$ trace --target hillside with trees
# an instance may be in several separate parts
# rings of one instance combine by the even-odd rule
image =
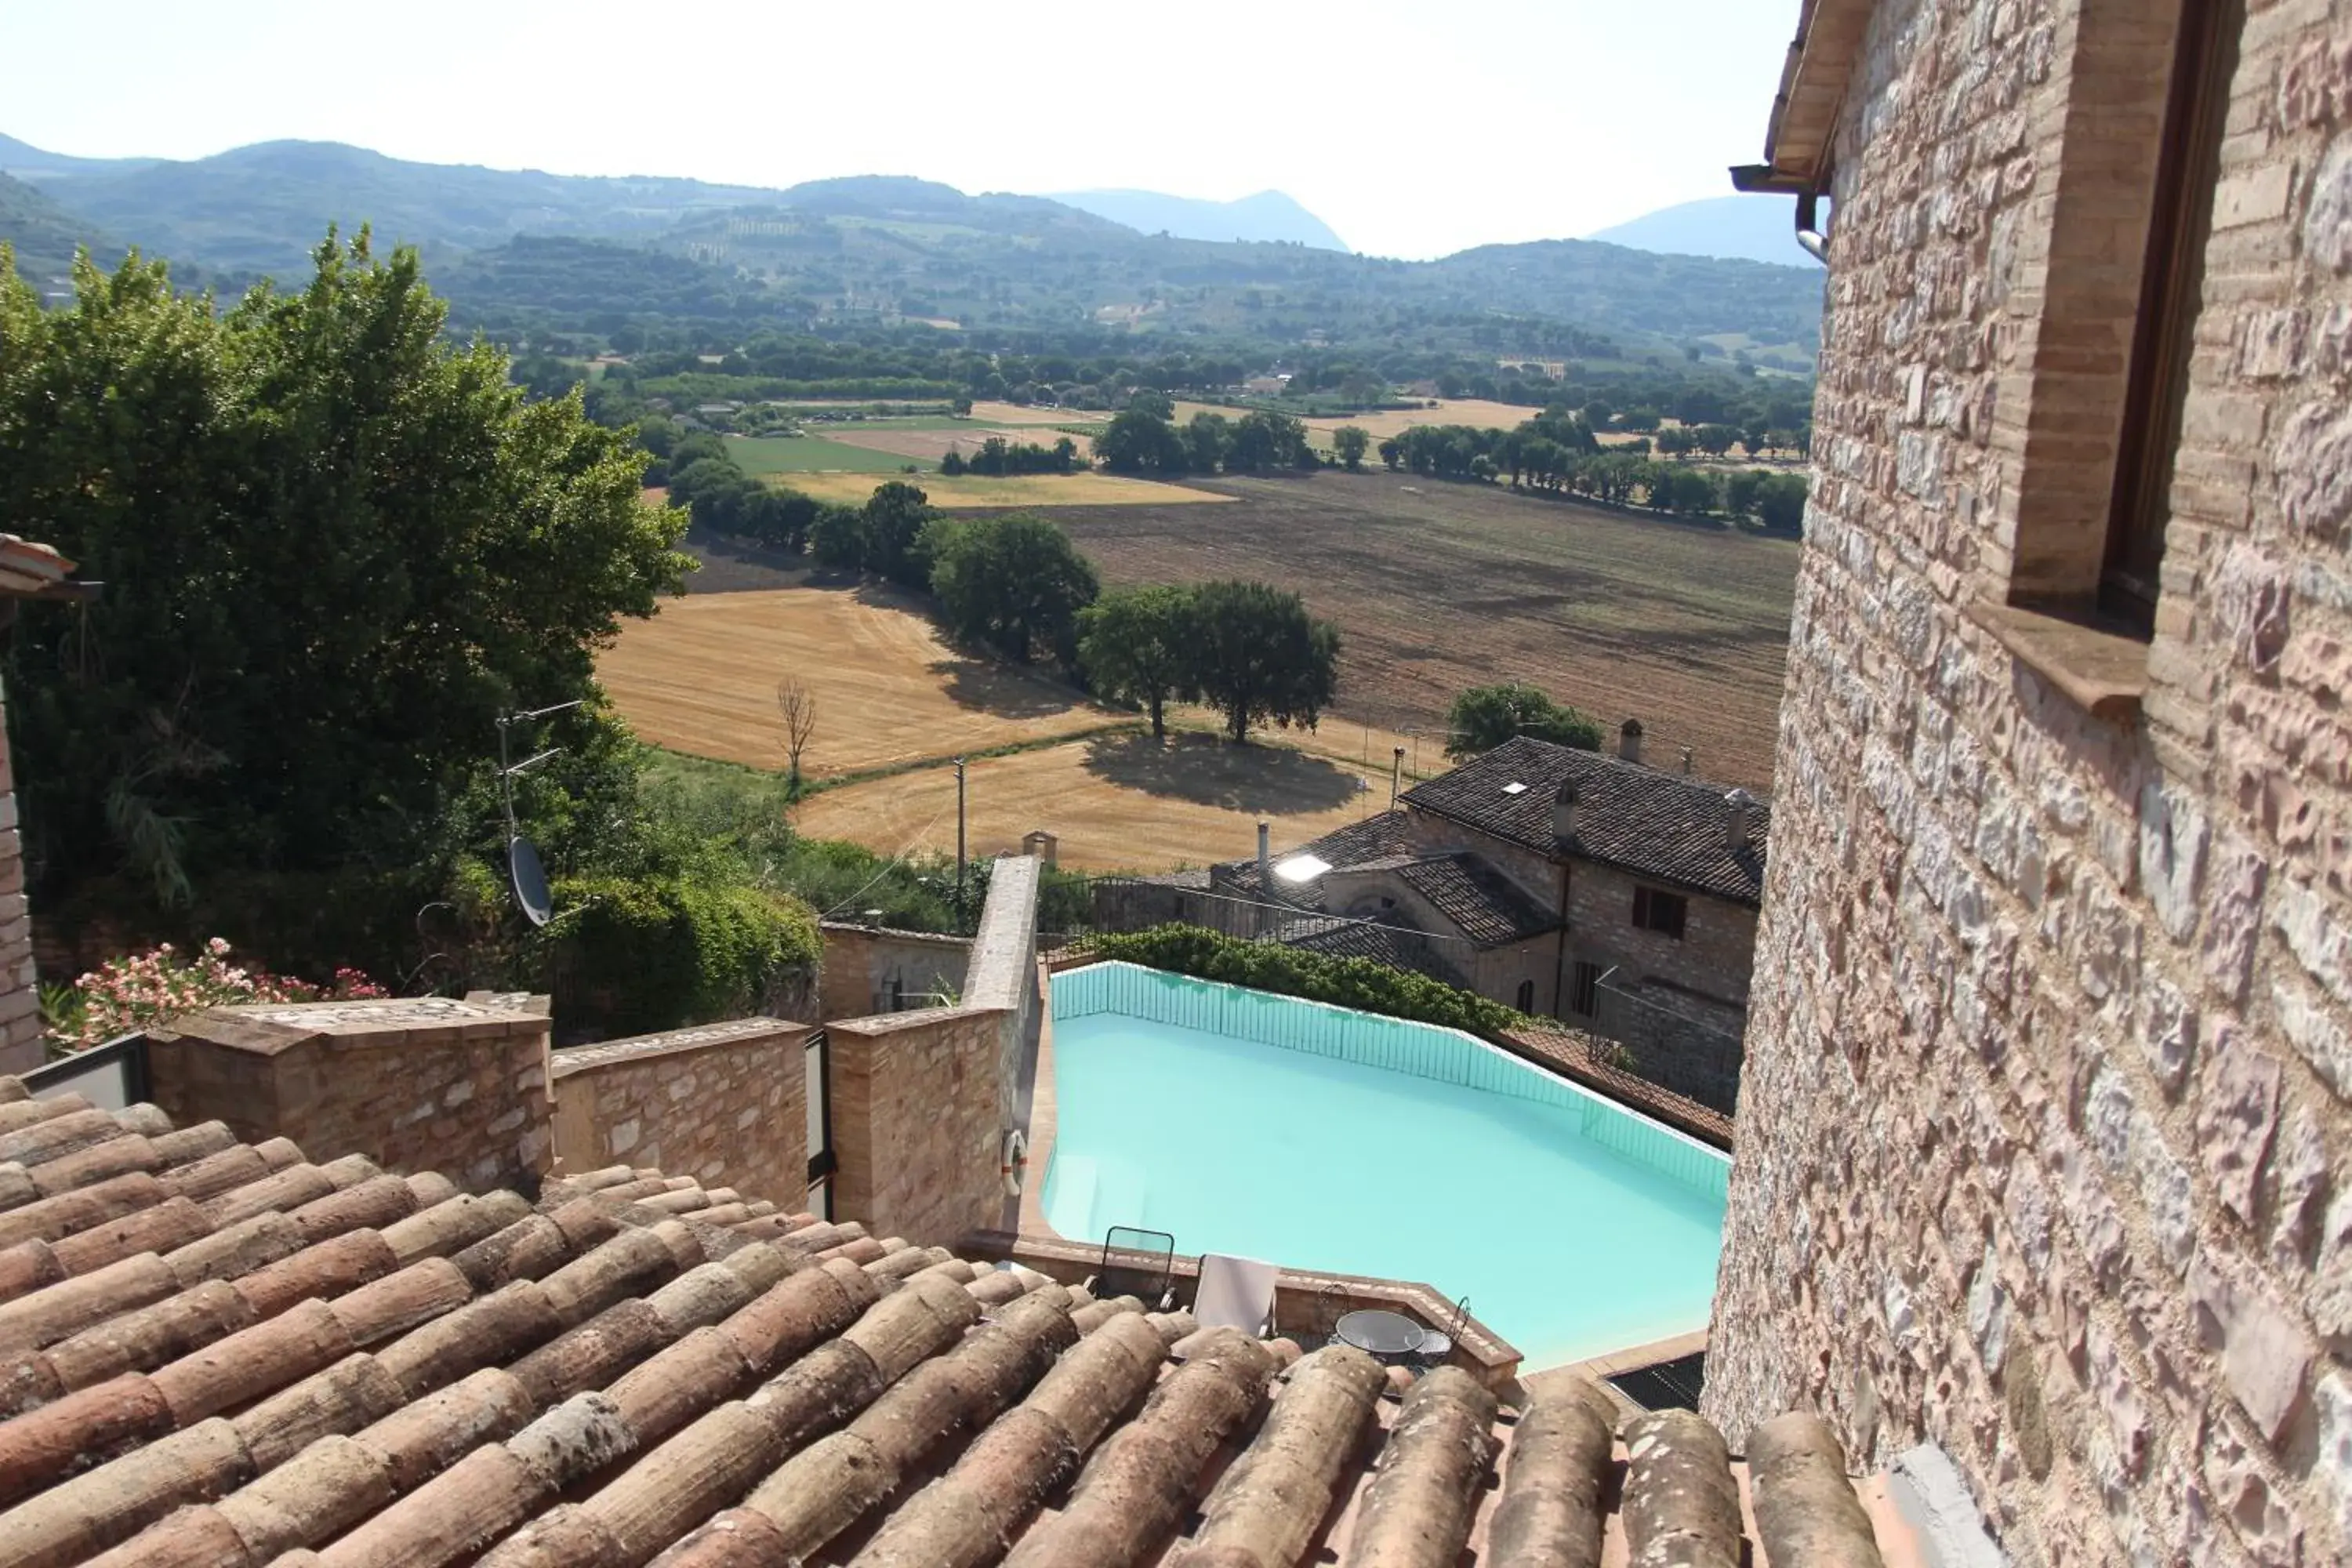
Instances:
[[[275,142],[187,162],[18,161],[80,239],[142,248],[236,278],[299,275],[313,238],[329,225],[415,247],[434,264],[474,258],[445,280],[462,314],[534,311],[541,323],[610,332],[621,318],[765,321],[797,327],[928,320],[1005,329],[1117,324],[1138,337],[1219,334],[1261,342],[1345,341],[1591,355],[1614,340],[1641,352],[1724,336],[1773,348],[1801,366],[1818,347],[1820,278],[1798,268],[1651,254],[1575,240],[1486,247],[1413,264],[1292,243],[1212,241],[1147,233],[1045,197],[967,194],[929,181],[877,177],[822,180],[778,192],[677,179],[593,178],[411,163],[338,143]],[[0,212],[0,237],[31,238],[32,219]],[[642,251],[709,269],[699,273],[640,258]]]

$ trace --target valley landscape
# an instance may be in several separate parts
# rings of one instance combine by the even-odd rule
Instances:
[[[1443,771],[1451,705],[1469,687],[1520,681],[1614,727],[1640,718],[1653,764],[1768,790],[1796,544],[1719,500],[1730,459],[1651,479],[1647,507],[1510,483],[1391,449],[1411,436],[1509,432],[1550,408],[1550,434],[1644,462],[1653,444],[1720,422],[1762,471],[1789,469],[1801,453],[1820,286],[1804,269],[1567,241],[1483,247],[1424,264],[1360,256],[1278,192],[1224,205],[1115,190],[1055,198],[964,193],[915,178],[831,178],[778,190],[679,180],[591,179],[414,163],[334,143],[268,142],[189,163],[70,158],[0,137],[0,236],[58,300],[72,245],[139,246],[227,290],[294,269],[330,221],[415,247],[457,334],[481,334],[515,354],[515,378],[536,397],[578,389],[592,419],[635,431],[653,457],[646,498],[693,510],[690,593],[626,628],[596,666],[618,713],[642,739],[680,754],[772,772],[782,766],[776,683],[801,680],[824,714],[802,763],[812,791],[793,811],[795,830],[891,854],[953,849],[948,759],[971,755],[972,852],[1009,849],[1032,827],[1056,831],[1068,865],[1151,871],[1245,853],[1261,817],[1298,841],[1384,805],[1395,752],[1411,778]],[[891,481],[913,485],[946,520],[1040,515],[1090,562],[1103,589],[1243,578],[1294,590],[1342,639],[1337,689],[1316,730],[1263,727],[1242,747],[1219,739],[1214,713],[1179,707],[1166,744],[1050,658],[1025,668],[950,634],[925,585],[813,564],[802,534],[748,521],[746,496],[848,512]],[[1211,454],[1182,465],[1088,460],[1122,410],[1157,402],[1177,432],[1295,420],[1302,471]],[[972,471],[983,446],[1044,449],[1060,441],[1076,454],[1059,471]],[[1704,476],[1701,500],[1661,503],[1661,482]],[[707,454],[730,476],[714,498],[710,473],[676,474]],[[1341,432],[1363,433],[1354,469]]]

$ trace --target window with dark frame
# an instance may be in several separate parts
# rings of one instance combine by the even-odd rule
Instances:
[[[2146,636],[2153,631],[2176,449],[2178,446],[2224,121],[2243,0],[2184,0],[2174,55],[2128,378],[2098,604],[2102,613]]]
[[[1602,970],[1599,963],[1578,961],[1573,967],[1568,1010],[1580,1016],[1591,1017],[1597,1013],[1598,984]]]
[[[1685,933],[1687,902],[1684,896],[1637,886],[1633,895],[1633,925],[1681,941]]]
[[[1531,1014],[1534,1008],[1535,983],[1531,980],[1523,980],[1517,986],[1514,1006],[1522,1014]]]

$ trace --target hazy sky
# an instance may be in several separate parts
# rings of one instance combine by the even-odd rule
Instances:
[[[952,5],[917,0],[695,0],[691,3],[404,0],[401,5],[168,0],[1,0],[0,132],[58,153],[188,158],[278,137],[344,141],[408,159],[581,174],[659,174],[768,185],[865,173],[919,174],[978,193],[1128,186],[1216,198],[1286,190],[1360,250],[1419,258],[1483,243],[1576,236],[1677,201],[1727,194],[1726,164],[1755,160],[1799,0],[1362,0],[1356,4],[1013,0]]]

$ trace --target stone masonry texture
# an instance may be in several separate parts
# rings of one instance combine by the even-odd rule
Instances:
[[[835,1189],[835,1217],[859,1219],[874,1235],[897,1235],[920,1245],[952,1246],[972,1230],[1002,1225],[1006,1204],[1000,1170],[1003,1132],[1013,1124],[1003,1069],[1013,1012],[960,1007],[908,1013],[827,1025],[832,1054],[832,1134],[839,1163]]]
[[[527,1006],[426,997],[334,1003],[214,1007],[149,1032],[152,1099],[182,1126],[218,1119],[247,1142],[284,1136],[305,1149],[333,1149],[362,1153],[392,1172],[437,1172],[474,1192],[534,1184],[550,1162],[549,1018]]]
[[[578,1174],[618,1163],[657,1168],[672,1176],[693,1176],[707,1188],[730,1186],[749,1198],[768,1200],[790,1213],[804,1206],[808,1186],[804,1044],[809,1027],[770,1018],[751,1018],[686,1028],[645,1037],[556,1051],[553,1055],[556,1174]]]
[[[2333,1563],[2352,1561],[2352,0],[2249,0],[2236,43],[2144,706],[2134,718],[2096,720],[1985,631],[1967,607],[2061,582],[2086,558],[2080,530],[2103,528],[2173,6],[2097,0],[1881,0],[1852,76],[1835,149],[1835,213],[1807,534],[1796,599],[1735,1163],[1705,1404],[1733,1436],[1790,1405],[1819,1408],[1864,1468],[1925,1440],[1954,1458],[2015,1563]]]
[[[13,773],[5,731],[5,710],[0,710],[0,1073],[20,1073],[39,1066],[43,1058],[37,986],[30,918],[27,909]]]

